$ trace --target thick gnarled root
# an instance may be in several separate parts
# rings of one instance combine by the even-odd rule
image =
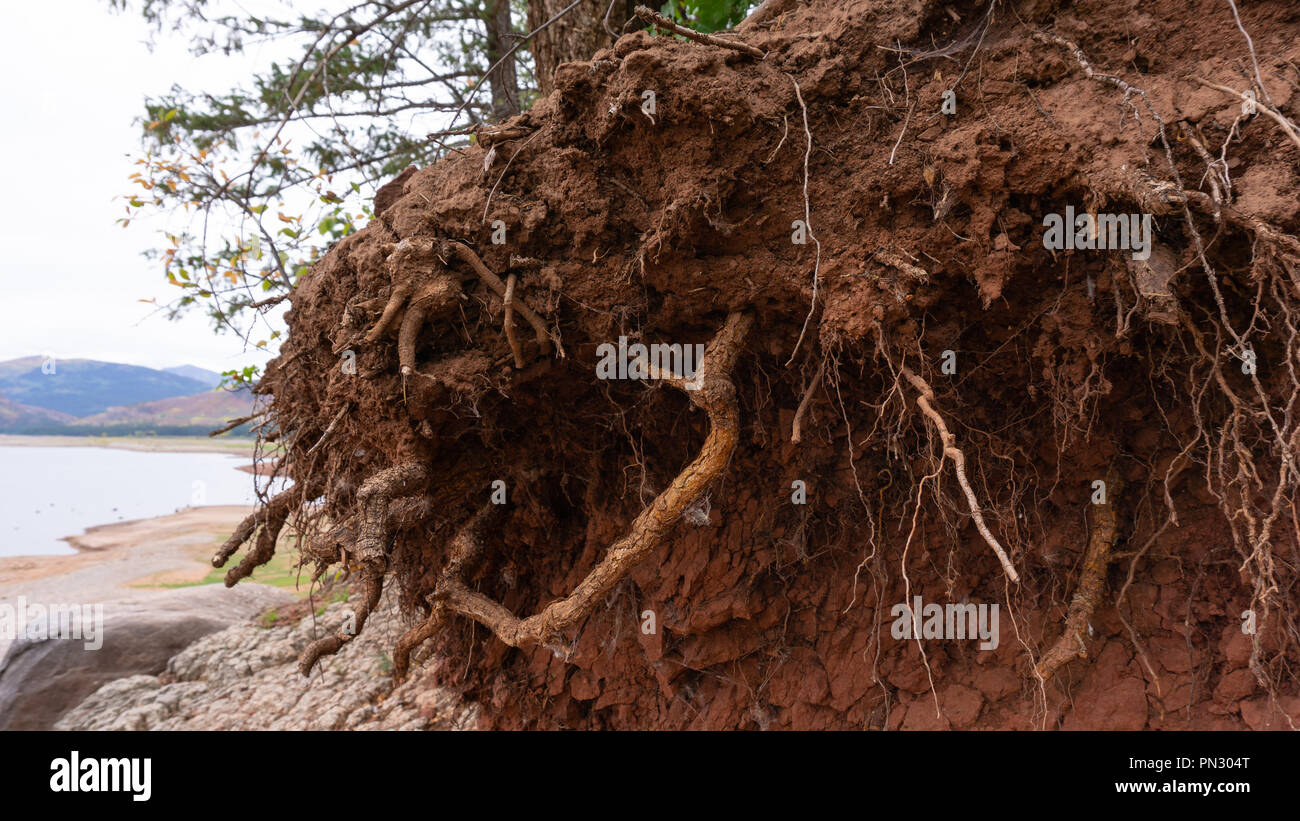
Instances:
[[[305,676],[309,675],[316,662],[323,657],[335,654],[347,643],[360,634],[369,616],[378,605],[383,590],[383,576],[371,574],[365,579],[362,598],[353,606],[353,619],[345,622],[338,632],[317,640],[308,646],[299,657],[299,672]]]
[[[213,566],[219,568],[225,565],[228,561],[253,534],[261,526],[252,550],[225,576],[225,586],[230,587],[247,577],[257,568],[267,563],[274,556],[275,548],[279,535],[288,517],[303,501],[302,488],[295,486],[274,497],[264,506],[245,518],[212,558]]]
[[[544,322],[534,310],[510,290],[510,300],[507,300],[507,285],[498,276],[488,269],[479,256],[468,245],[455,241],[446,240],[441,243],[440,250],[444,257],[455,256],[464,262],[505,302],[512,313],[516,312],[521,316],[533,327],[537,341],[543,355],[549,356],[554,348]]]
[[[689,382],[677,375],[665,376],[664,381],[685,389],[692,402],[706,411],[712,425],[697,457],[635,519],[626,534],[611,546],[602,560],[570,594],[550,604],[539,613],[521,620],[496,601],[469,589],[459,577],[450,579],[439,596],[450,611],[469,617],[490,629],[502,641],[514,647],[550,646],[560,633],[578,623],[661,542],[686,509],[697,502],[723,472],[738,441],[739,425],[735,389],[730,376],[753,319],[747,314],[733,312],[710,345],[694,379]]]
[[[1118,518],[1115,511],[1115,502],[1122,485],[1118,477],[1113,474],[1106,479],[1106,504],[1096,505],[1089,529],[1089,539],[1080,573],[1079,581],[1068,609],[1064,632],[1036,665],[1036,673],[1045,683],[1062,666],[1078,657],[1088,657],[1084,640],[1089,631],[1089,621],[1101,601],[1104,592],[1106,572],[1110,561],[1112,549],[1118,534]]]
[[[460,281],[449,275],[443,274],[436,277],[421,289],[420,293],[411,299],[400,326],[398,340],[399,367],[402,375],[406,376],[414,372],[416,364],[416,349],[419,333],[425,324],[451,311],[456,305],[461,292]]]
[[[358,492],[360,515],[359,532],[353,562],[360,567],[363,581],[363,596],[353,607],[353,619],[334,634],[315,641],[304,650],[299,659],[299,670],[306,676],[320,658],[336,653],[362,631],[368,618],[378,604],[383,588],[383,581],[388,569],[387,550],[397,517],[407,523],[422,510],[428,510],[428,501],[417,494],[429,480],[428,468],[421,462],[411,461],[383,470],[366,481]]]
[[[397,327],[399,369],[404,377],[416,371],[416,351],[420,332],[425,325],[451,312],[463,296],[460,277],[444,269],[439,270],[434,260],[460,259],[504,302],[504,330],[518,369],[526,365],[521,345],[515,336],[514,315],[519,314],[532,326],[542,355],[550,355],[553,349],[551,338],[541,317],[516,294],[517,276],[511,273],[505,282],[489,269],[470,247],[460,242],[407,239],[398,244],[387,260],[390,276],[395,283],[379,318],[363,337],[366,343],[376,343]],[[426,277],[432,264],[432,273],[422,285],[409,277],[413,269],[419,278]]]
[[[408,671],[412,654],[418,647],[440,630],[447,617],[447,598],[453,587],[459,585],[483,554],[483,530],[503,512],[503,507],[489,503],[479,510],[458,532],[452,541],[447,562],[440,575],[434,594],[430,597],[431,609],[428,617],[401,637],[394,649],[393,656],[393,675],[396,680],[402,680]]]

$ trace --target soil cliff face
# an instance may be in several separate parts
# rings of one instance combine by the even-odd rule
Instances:
[[[1230,89],[1251,90],[1258,73],[1229,3],[848,1],[799,4],[788,14],[725,36],[762,53],[635,32],[587,62],[561,65],[552,92],[529,113],[480,134],[477,144],[405,177],[371,226],[337,244],[293,293],[289,339],[261,385],[295,488],[236,533],[222,558],[252,536],[254,547],[229,582],[266,558],[286,517],[305,527],[304,562],[353,570],[365,591],[354,613],[360,630],[382,587],[395,587],[415,626],[394,647],[398,671],[463,693],[488,727],[823,728],[1282,728],[1300,720],[1295,447],[1300,287],[1300,138],[1289,133],[1300,88],[1300,9],[1287,2],[1251,2],[1240,9],[1264,85],[1250,117]],[[623,345],[708,345],[700,391],[672,379],[602,379]],[[997,605],[996,639],[900,637],[899,605]],[[306,667],[352,640],[343,630],[308,647]],[[1074,215],[1091,215],[1100,230],[1073,232]],[[1050,214],[1071,222],[1050,241]]]

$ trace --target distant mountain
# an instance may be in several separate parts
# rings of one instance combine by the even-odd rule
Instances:
[[[75,420],[72,424],[78,427],[105,427],[128,426],[135,429],[176,428],[189,427],[210,430],[220,427],[229,419],[250,414],[254,403],[252,393],[245,389],[234,392],[219,390],[188,396],[150,401],[127,406],[110,408],[105,412]]]
[[[71,415],[41,408],[35,408],[17,403],[0,396],[0,431],[6,431],[51,426],[58,426],[73,422],[77,419]]]
[[[202,382],[210,388],[217,388],[225,378],[219,373],[191,365],[181,365],[162,369],[163,371]]]
[[[210,390],[209,383],[188,376],[144,367],[82,359],[54,360],[52,368],[43,369],[44,359],[40,356],[0,362],[0,395],[19,404],[82,417],[100,413],[117,406],[127,406],[150,401],[197,394]]]

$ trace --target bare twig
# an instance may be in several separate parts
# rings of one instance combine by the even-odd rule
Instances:
[[[344,415],[349,408],[351,403],[345,403],[339,410],[315,444],[308,450],[304,456],[309,456],[318,449],[323,442],[328,438]]]
[[[289,293],[283,293],[272,297],[252,303],[247,307],[254,309],[259,309],[273,306],[278,304],[292,295]]]
[[[485,80],[495,72],[506,60],[510,59],[515,52],[539,33],[550,26],[578,5],[582,0],[576,0],[558,12],[531,32],[519,39],[494,63],[487,70],[468,91],[463,102],[455,111],[448,124],[454,124],[475,96]]]
[[[638,6],[635,10],[635,15],[650,24],[682,36],[688,39],[702,44],[716,46],[733,50],[761,60],[767,55],[762,50],[748,44],[714,35],[701,33],[677,23],[645,6]]]
[[[220,428],[209,433],[209,437],[215,437],[230,431],[260,416],[264,415],[267,411],[262,411],[250,415],[228,420],[226,424]]]

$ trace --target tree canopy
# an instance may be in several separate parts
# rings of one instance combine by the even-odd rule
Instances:
[[[143,143],[120,222],[125,227],[142,216],[164,214],[159,244],[149,253],[180,294],[164,307],[173,316],[192,308],[206,311],[217,330],[233,331],[249,344],[266,348],[281,332],[264,317],[329,245],[361,227],[372,215],[371,200],[377,186],[411,164],[425,165],[473,138],[474,127],[526,110],[538,93],[536,58],[530,50],[531,36],[588,6],[582,25],[600,25],[609,43],[631,19],[632,3],[615,0],[365,0],[311,13],[294,12],[288,4],[255,13],[222,0],[108,0],[115,10],[140,14],[160,33],[185,36],[194,55],[257,53],[273,55],[264,68],[224,89],[173,88],[144,102]],[[752,4],[743,0],[668,0],[660,9],[680,22],[708,32],[739,22]],[[590,57],[562,52],[545,55],[556,62]],[[229,372],[232,381],[247,381],[257,371]]]

